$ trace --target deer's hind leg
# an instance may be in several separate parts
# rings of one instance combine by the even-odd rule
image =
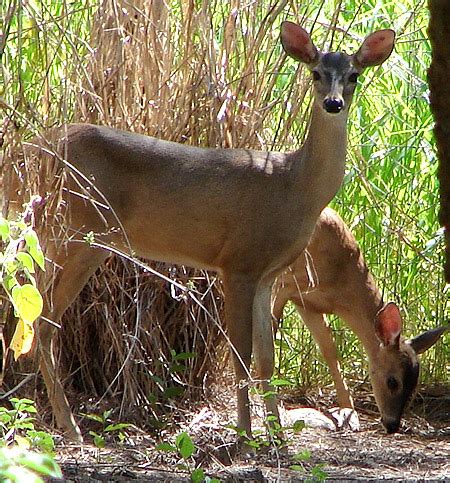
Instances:
[[[58,323],[66,309],[70,306],[99,265],[107,258],[108,252],[103,250],[90,248],[87,243],[77,242],[69,243],[53,260],[57,266],[62,266],[51,288],[47,291],[43,314],[44,318],[40,319],[38,329],[39,364],[57,426],[64,430],[66,436],[71,440],[82,441],[81,433],[73,415],[57,370],[53,349],[53,340],[55,333],[55,326],[45,319]]]
[[[237,401],[238,421],[237,425],[239,430],[244,430],[249,438],[251,435],[250,405],[248,393],[248,381],[251,379],[250,374],[250,369],[252,350],[252,317],[253,303],[257,282],[244,274],[236,274],[223,274],[223,281],[225,300],[225,319],[229,338],[231,345],[231,351],[235,375]]]
[[[274,367],[273,321],[272,320],[271,307],[272,287],[273,281],[271,278],[260,282],[258,286],[254,300],[253,309],[253,346],[257,375],[260,380],[265,399],[265,404],[268,415],[274,415],[279,421],[279,415],[277,401],[273,388],[269,382],[273,375]]]

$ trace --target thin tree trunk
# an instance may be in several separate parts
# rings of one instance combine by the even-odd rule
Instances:
[[[438,175],[440,183],[440,204],[439,221],[444,228],[445,238],[445,263],[444,268],[446,281],[450,283],[450,94],[449,90],[450,68],[450,0],[429,0],[430,19],[429,26],[429,35],[432,47],[432,61],[428,73],[428,80],[430,91],[430,100],[431,108],[435,121],[434,131],[436,140],[439,160],[439,166]]]

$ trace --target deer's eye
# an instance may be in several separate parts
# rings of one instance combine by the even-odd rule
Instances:
[[[354,73],[350,74],[349,79],[348,77],[349,82],[356,83],[359,75],[358,73]]]
[[[399,386],[399,384],[397,380],[393,377],[392,376],[387,379],[387,385],[389,389],[393,392],[397,390]]]
[[[316,81],[317,81],[321,79],[321,75],[316,71],[312,71],[313,80]]]

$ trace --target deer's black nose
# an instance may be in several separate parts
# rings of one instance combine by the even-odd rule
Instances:
[[[323,103],[324,107],[325,110],[329,113],[339,113],[344,107],[344,103],[342,99],[332,98],[326,98]]]

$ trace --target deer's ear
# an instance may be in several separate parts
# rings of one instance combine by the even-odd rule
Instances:
[[[390,29],[375,31],[367,37],[363,42],[359,50],[353,56],[355,64],[362,68],[381,64],[389,57],[393,50],[395,38],[395,32]]]
[[[287,54],[297,60],[307,64],[314,64],[318,59],[319,55],[318,51],[312,42],[309,34],[303,28],[296,24],[288,21],[284,21],[281,26],[281,41],[283,48]]]
[[[386,347],[390,346],[394,347],[398,347],[399,344],[399,340],[402,328],[402,321],[400,311],[398,307],[395,303],[391,302],[386,305],[376,314],[375,321],[375,328],[376,334],[382,344]]]

